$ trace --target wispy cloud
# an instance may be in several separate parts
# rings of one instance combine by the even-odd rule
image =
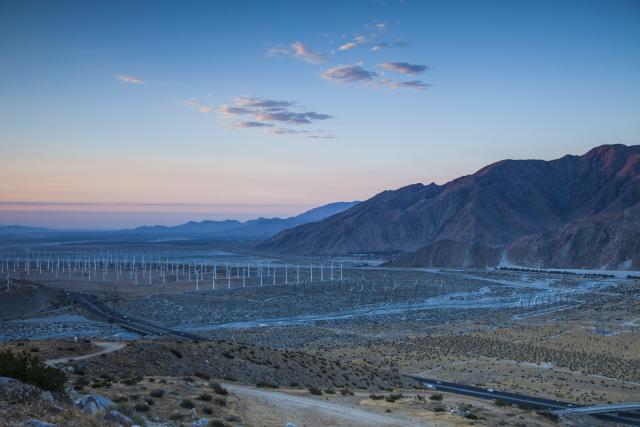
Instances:
[[[296,42],[290,45],[293,52],[293,56],[301,59],[305,61],[313,64],[317,64],[323,62],[327,58],[322,53],[312,50],[306,46],[301,42]]]
[[[268,130],[270,133],[278,135],[300,135],[310,139],[336,139],[336,136],[328,132],[321,130],[299,130],[279,127],[275,127]]]
[[[385,30],[387,26],[386,23],[382,22],[380,22],[375,24],[375,28],[380,31],[381,31]]]
[[[357,45],[355,42],[348,42],[338,47],[338,50],[343,51],[349,50],[354,48],[358,46]]]
[[[195,109],[202,113],[209,113],[214,111],[214,107],[204,104],[196,100],[191,99],[189,100],[182,101],[184,105]]]
[[[397,89],[404,88],[418,90],[422,91],[427,89],[431,85],[418,80],[411,81],[397,82],[392,82],[388,85],[393,89]]]
[[[134,76],[126,75],[120,75],[116,76],[116,78],[121,81],[130,84],[142,84],[146,82],[142,79]]]
[[[217,111],[223,117],[234,117],[242,120],[231,123],[229,128],[238,129],[261,128],[277,135],[298,135],[310,138],[321,138],[325,139],[335,138],[335,136],[325,131],[298,129],[290,129],[281,126],[286,125],[303,126],[334,118],[331,115],[314,111],[308,111],[295,102],[261,98],[241,96],[234,98],[232,105],[225,104],[215,109],[209,109],[203,112]],[[202,104],[195,101],[186,105],[199,109]]]
[[[287,46],[278,45],[270,47],[266,50],[265,55],[267,57],[289,57],[303,60],[309,63],[316,64],[324,62],[327,58],[325,54],[311,49],[302,42],[297,41]]]
[[[235,104],[241,106],[245,107],[262,108],[287,108],[295,105],[295,102],[273,100],[257,98],[243,97],[235,97],[234,100]]]
[[[321,75],[325,80],[331,81],[337,83],[372,82],[377,75],[377,72],[370,71],[363,69],[361,65],[356,64],[354,65],[340,65],[332,67],[324,71]]]
[[[370,49],[370,51],[375,52],[379,51],[384,48],[388,47],[388,44],[383,42],[384,43],[378,43],[373,45]]]
[[[231,127],[239,129],[254,128],[273,127],[273,124],[260,122],[252,121],[240,121],[242,122],[237,122],[232,124]]]
[[[387,62],[385,63],[378,64],[379,67],[385,70],[390,71],[406,74],[413,75],[422,73],[429,69],[427,66],[423,65],[412,64],[404,62]]]
[[[409,44],[410,43],[404,40],[398,39],[393,42],[393,46],[395,47],[402,48],[407,47]]]

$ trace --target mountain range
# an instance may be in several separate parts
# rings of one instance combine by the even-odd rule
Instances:
[[[221,238],[255,239],[259,240],[268,238],[284,230],[304,224],[319,221],[352,207],[358,203],[356,200],[352,202],[335,202],[312,209],[299,215],[287,218],[260,218],[243,222],[236,220],[225,220],[217,221],[207,220],[199,222],[192,221],[176,226],[144,226],[128,231],[137,234],[144,234],[160,236],[214,237]]]
[[[138,227],[134,229],[102,231],[88,230],[58,230],[43,228],[11,225],[7,226],[0,226],[0,236],[7,237],[46,236],[53,234],[90,234],[99,239],[128,238],[155,239],[160,238],[182,239],[201,238],[254,240],[262,240],[270,237],[282,231],[299,225],[322,220],[330,216],[341,212],[355,205],[357,201],[351,202],[337,202],[324,205],[305,212],[299,215],[287,218],[259,218],[243,222],[236,220],[223,220],[217,221],[207,220],[199,222],[192,221],[176,226],[167,226],[159,225]]]
[[[639,226],[640,206],[640,146],[618,145],[598,146],[581,156],[568,155],[555,160],[503,160],[484,167],[472,175],[464,176],[444,184],[414,184],[395,190],[383,192],[342,212],[318,222],[306,224],[284,231],[257,245],[256,250],[280,254],[327,255],[355,253],[383,253],[392,255],[389,265],[432,266],[493,266],[500,263],[565,268],[640,268]]]

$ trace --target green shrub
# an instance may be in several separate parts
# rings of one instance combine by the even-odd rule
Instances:
[[[553,422],[558,423],[559,421],[559,416],[556,414],[552,412],[548,411],[538,411],[538,414],[542,417],[547,419]]]
[[[221,395],[228,395],[228,390],[221,386],[219,383],[215,382],[213,383],[211,383],[210,386],[216,394]]]
[[[442,401],[443,399],[443,395],[441,394],[434,394],[430,396],[429,399],[435,401]]]
[[[273,383],[266,381],[260,381],[256,383],[256,386],[259,388],[279,388],[279,386]]]
[[[139,412],[147,412],[150,410],[150,406],[148,404],[144,403],[139,403],[135,405],[134,404],[134,409]]]
[[[154,397],[155,398],[161,398],[164,396],[165,392],[163,389],[158,389],[150,392],[150,396]]]
[[[10,351],[0,352],[0,376],[7,376],[36,386],[42,389],[57,392],[63,392],[66,379],[66,374],[61,370],[45,365],[37,356],[33,356],[24,352],[15,354]]]
[[[198,400],[203,401],[210,401],[212,400],[212,396],[210,394],[206,393],[201,393],[197,398]]]
[[[180,402],[180,406],[183,408],[187,409],[191,409],[195,407],[194,403],[189,399],[184,399]]]
[[[216,397],[214,400],[214,403],[220,406],[226,406],[227,402],[225,398],[220,397]]]
[[[322,390],[318,389],[320,388],[313,387],[309,387],[308,390],[310,394],[315,395],[322,395]]]
[[[344,396],[350,395],[352,396],[354,395],[353,391],[352,391],[347,387],[343,387],[340,391],[341,395]]]

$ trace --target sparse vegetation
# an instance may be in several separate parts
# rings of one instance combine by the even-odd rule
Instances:
[[[194,403],[189,399],[183,399],[182,401],[181,399],[180,406],[183,408],[187,409],[191,409],[195,407]]]
[[[260,381],[256,383],[256,387],[261,388],[271,388],[276,389],[280,387],[278,385],[271,382],[265,381]]]
[[[66,376],[64,372],[58,369],[51,367],[45,365],[37,356],[33,356],[27,353],[14,353],[10,351],[0,352],[0,376],[10,377],[38,387],[44,390],[56,392],[62,392],[64,389],[64,384],[66,380]]]
[[[219,383],[215,382],[213,383],[211,383],[210,386],[216,394],[221,395],[229,395],[228,390],[221,386]]]
[[[152,390],[149,395],[155,398],[161,398],[165,395],[165,391],[162,389],[155,389],[157,390]]]
[[[201,394],[197,396],[197,400],[204,401],[211,401],[212,399],[212,395],[208,393],[201,393]]]
[[[310,394],[315,395],[321,395],[324,393],[319,388],[315,387],[308,387],[308,390]]]

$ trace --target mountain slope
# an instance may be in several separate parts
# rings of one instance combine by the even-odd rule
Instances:
[[[584,217],[621,211],[640,201],[640,146],[605,145],[596,148],[581,156],[566,156],[552,161],[532,160],[504,160],[488,166],[471,175],[459,178],[441,186],[416,184],[393,191],[385,191],[354,207],[320,222],[308,224],[285,231],[258,245],[257,249],[270,252],[323,255],[341,253],[414,251],[442,240],[447,240],[492,248],[503,248],[522,236],[548,232]]]
[[[632,269],[640,269],[640,203],[621,212],[605,214],[584,218],[568,224],[550,232],[526,236],[517,240],[510,245],[507,252],[507,260],[524,265],[541,265],[551,268],[560,268],[568,266],[579,268],[595,268],[627,270]]]

